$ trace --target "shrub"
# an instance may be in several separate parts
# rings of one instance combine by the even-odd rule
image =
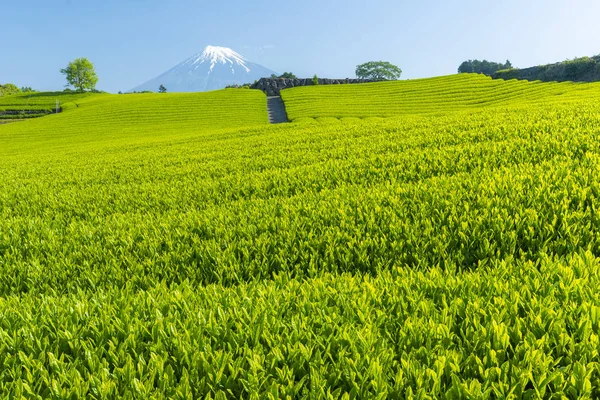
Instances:
[[[501,70],[512,69],[512,64],[508,59],[503,65],[502,63],[487,61],[489,60],[479,60],[471,60],[465,61],[460,65],[458,69],[458,73],[481,73],[486,75],[490,75],[497,72]]]
[[[296,75],[290,72],[284,72],[284,73],[278,76],[276,74],[272,74],[270,78],[275,79],[297,79]]]
[[[244,83],[246,84],[236,84],[228,85],[224,88],[229,89],[250,89],[250,88],[252,84],[248,83]]]
[[[565,77],[570,80],[576,80],[580,78],[584,75],[588,73],[592,72],[596,69],[597,63],[593,58],[585,57],[581,57],[573,60],[565,61]]]
[[[518,79],[519,77],[519,69],[515,68],[507,68],[509,69],[505,69],[497,71],[494,76],[496,78],[507,80],[514,79]]]

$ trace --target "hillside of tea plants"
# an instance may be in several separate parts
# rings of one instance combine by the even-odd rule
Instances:
[[[596,85],[565,86],[564,102],[556,101],[556,84],[530,84],[548,95],[526,97],[518,84],[504,82],[516,92],[497,87],[499,81],[462,80],[465,93],[477,84],[481,93],[498,91],[506,100],[466,104],[456,77],[409,82],[415,92],[410,112],[387,102],[380,119],[357,113],[354,95],[337,97],[340,113],[334,119],[308,113],[310,122],[268,125],[265,94],[249,90],[229,90],[200,94],[89,96],[59,114],[0,126],[0,397],[9,398],[462,398],[597,398],[600,394],[600,261],[600,180],[600,103],[591,95]],[[305,101],[293,89],[293,103],[312,103],[315,97],[307,89]],[[440,104],[439,95],[451,98],[434,113],[426,104]]]
[[[490,107],[531,105],[535,103],[563,103],[585,99],[596,100],[600,97],[600,83],[586,84],[569,82],[555,83],[547,83],[512,80],[508,81],[498,80],[479,74],[459,74],[450,76],[403,81],[383,82],[355,85],[330,85],[299,87],[282,91],[282,98],[284,99],[290,120],[311,118],[378,117],[390,117],[409,114],[439,114],[456,111],[469,111]]]
[[[51,113],[55,112],[57,108],[61,109],[64,103],[68,105],[93,96],[98,96],[98,94],[70,92],[31,92],[17,94],[0,96],[0,121],[4,121],[14,119],[33,118],[42,116],[46,113]]]

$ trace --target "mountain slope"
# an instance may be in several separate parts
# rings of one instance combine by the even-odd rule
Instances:
[[[229,85],[250,83],[263,77],[268,77],[276,72],[262,66],[249,61],[239,54],[229,48],[213,46],[207,46],[203,52],[192,56],[163,74],[132,89],[131,91],[157,91],[160,85],[164,85],[169,92],[200,92],[221,89]]]

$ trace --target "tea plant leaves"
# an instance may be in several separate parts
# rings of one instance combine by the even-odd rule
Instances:
[[[263,93],[240,90],[184,95],[89,96],[61,114],[0,127],[0,398],[333,398],[599,398],[600,253],[598,208],[600,192],[600,105],[590,99],[597,85],[497,83],[474,77],[448,77],[414,84],[413,111],[391,101],[382,118],[368,118],[368,106],[353,108],[352,96],[339,96],[326,120],[298,104],[315,104],[310,92],[290,91],[291,110],[298,122],[269,127]],[[488,104],[460,103],[459,89],[489,92]],[[419,103],[430,98],[434,105],[440,92],[448,93],[438,114]]]

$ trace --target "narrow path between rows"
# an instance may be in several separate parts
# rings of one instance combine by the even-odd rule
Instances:
[[[286,111],[285,106],[280,96],[272,96],[267,98],[267,104],[270,124],[274,124],[283,123],[289,122]]]

